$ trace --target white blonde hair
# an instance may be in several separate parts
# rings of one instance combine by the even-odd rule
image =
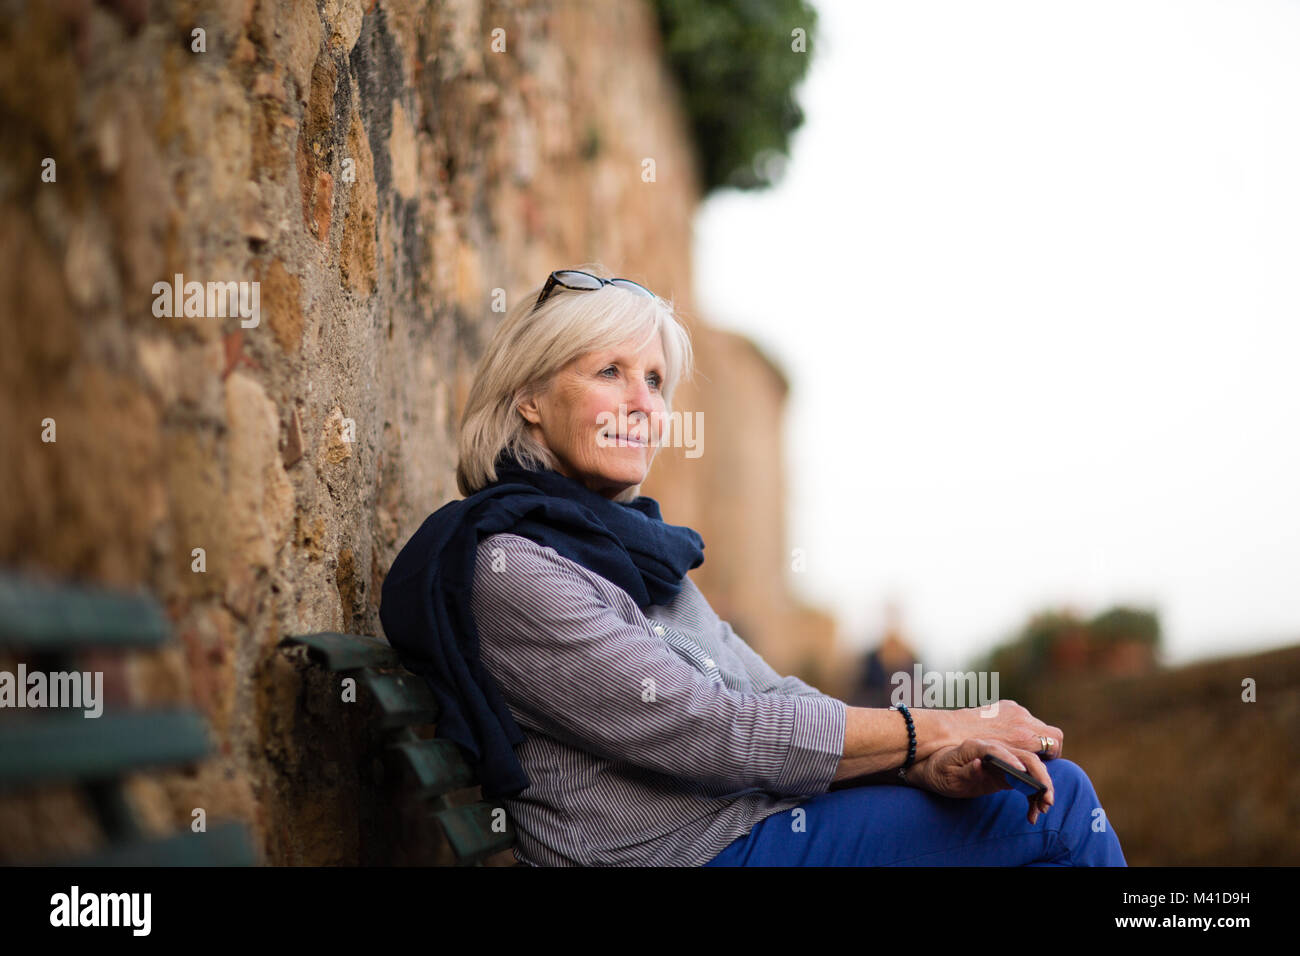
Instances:
[[[457,487],[466,498],[496,480],[495,462],[502,451],[510,450],[524,467],[556,469],[557,463],[549,449],[534,437],[518,405],[549,390],[555,374],[573,360],[589,352],[613,347],[638,336],[638,352],[658,334],[666,363],[661,390],[667,414],[671,414],[673,393],[681,382],[693,376],[693,350],[688,331],[677,318],[672,301],[607,285],[598,290],[574,291],[557,287],[535,313],[531,312],[544,284],[520,296],[494,333],[477,367],[459,427]],[[598,262],[574,267],[607,279],[613,275]],[[629,502],[640,493],[640,484],[621,493],[612,500]]]

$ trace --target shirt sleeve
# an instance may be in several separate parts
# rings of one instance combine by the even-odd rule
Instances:
[[[766,694],[779,694],[799,696],[812,696],[834,699],[793,675],[781,676],[733,630],[729,622],[720,621],[722,642],[741,660],[757,691]]]
[[[846,704],[831,697],[740,693],[712,681],[681,658],[643,622],[627,622],[586,575],[553,550],[525,540],[501,538],[499,560],[477,562],[471,601],[480,643],[480,660],[500,687],[520,723],[606,759],[713,786],[724,785],[733,790],[757,788],[789,796],[825,792],[833,780],[843,754]]]

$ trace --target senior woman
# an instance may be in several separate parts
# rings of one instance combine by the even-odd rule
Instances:
[[[384,582],[380,615],[388,638],[408,667],[425,677],[441,705],[437,735],[457,741],[477,770],[485,797],[499,801],[517,830],[516,858],[529,865],[1126,865],[1116,837],[1083,770],[1061,756],[1063,733],[1013,702],[956,711],[859,708],[847,705],[792,676],[780,676],[714,611],[686,572],[703,563],[703,541],[693,529],[664,522],[656,501],[639,493],[663,439],[675,388],[691,374],[692,348],[669,303],[631,280],[605,277],[599,265],[555,272],[508,313],[479,363],[461,423],[457,483],[463,496],[430,515],[401,551]],[[1047,788],[1026,798],[981,764],[988,753],[1026,770]]]

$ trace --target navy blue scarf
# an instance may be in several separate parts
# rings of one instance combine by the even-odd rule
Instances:
[[[692,528],[664,523],[657,500],[641,495],[629,503],[615,503],[554,470],[529,471],[504,451],[496,463],[498,480],[465,499],[450,502],[429,516],[396,557],[383,583],[379,615],[387,638],[407,668],[425,677],[440,707],[436,733],[459,743],[482,783],[484,796],[511,796],[530,784],[512,749],[525,739],[493,678],[480,664],[477,632],[470,607],[478,541],[485,536],[509,531],[549,547],[623,588],[640,608],[669,603],[680,591],[686,571],[703,564],[703,540]]]

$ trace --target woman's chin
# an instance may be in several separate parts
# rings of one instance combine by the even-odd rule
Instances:
[[[631,463],[622,467],[611,468],[606,474],[610,480],[626,486],[639,485],[645,478],[648,471],[648,463]]]

